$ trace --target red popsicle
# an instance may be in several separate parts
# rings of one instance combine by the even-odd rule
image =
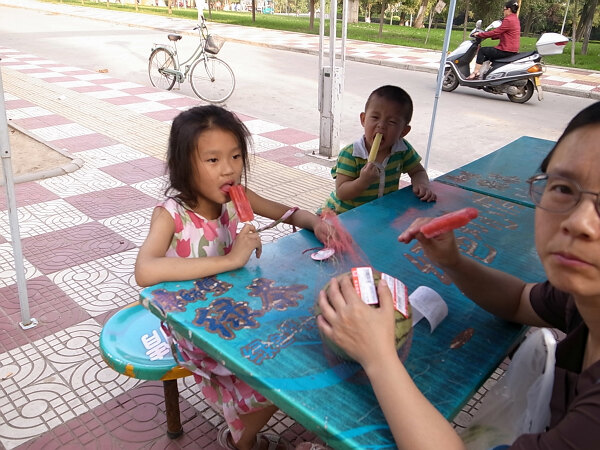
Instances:
[[[234,204],[238,217],[241,222],[248,222],[254,220],[254,214],[250,203],[247,198],[244,187],[241,185],[232,185],[229,190],[229,194]]]
[[[478,216],[478,212],[476,208],[468,207],[455,211],[451,212],[436,218],[420,227],[420,232],[424,234],[426,238],[431,238],[441,234],[463,226]]]

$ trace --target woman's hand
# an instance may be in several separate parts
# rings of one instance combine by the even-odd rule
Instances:
[[[253,251],[256,250],[256,257],[260,258],[262,251],[262,243],[259,234],[254,226],[250,224],[246,224],[238,234],[233,244],[232,249],[228,256],[235,259],[238,268],[244,266],[248,261]]]
[[[394,309],[391,293],[385,282],[381,281],[377,289],[380,304],[379,308],[368,306],[360,299],[353,286],[350,276],[345,276],[339,281],[335,277],[331,280],[327,293],[322,290],[319,294],[319,305],[321,312],[317,319],[318,325],[322,332],[330,339],[338,345],[367,370],[370,365],[375,365],[385,358],[398,358],[395,347],[394,318]]]
[[[434,218],[416,218],[398,237],[398,241],[408,244],[414,239],[418,240],[422,247],[427,257],[435,264],[442,267],[452,267],[456,265],[460,257],[459,251],[453,231],[448,232],[429,239],[426,238],[420,231],[421,226],[431,221]]]

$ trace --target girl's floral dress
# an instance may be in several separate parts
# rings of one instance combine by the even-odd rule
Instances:
[[[193,372],[195,379],[207,401],[216,409],[222,409],[234,441],[239,440],[245,427],[238,415],[254,412],[272,404],[264,397],[234,375],[226,368],[217,362],[190,341],[170,328],[164,331],[174,340],[183,360],[178,359],[178,363]],[[175,223],[175,233],[165,256],[191,258],[209,256],[223,256],[230,252],[237,233],[238,218],[232,202],[224,204],[220,217],[214,220],[208,220],[198,214],[182,202],[173,198],[169,198],[158,205],[168,211]]]

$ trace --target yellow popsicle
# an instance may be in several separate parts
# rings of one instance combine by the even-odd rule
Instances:
[[[375,137],[369,154],[368,161],[369,162],[374,162],[376,159],[380,144],[381,143],[382,135],[381,133],[377,133]]]

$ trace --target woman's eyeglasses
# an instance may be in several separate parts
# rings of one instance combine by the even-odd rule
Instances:
[[[577,182],[558,175],[546,174],[540,174],[534,176],[527,180],[530,185],[529,193],[532,200],[536,206],[548,211],[556,213],[566,213],[574,209],[581,201],[583,194],[588,194],[595,197],[595,207],[600,216],[600,193],[583,190]]]

